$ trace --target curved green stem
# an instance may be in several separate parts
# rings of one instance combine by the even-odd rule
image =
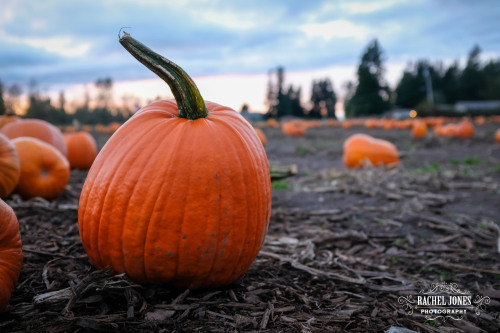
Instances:
[[[156,74],[168,84],[174,96],[178,106],[179,112],[179,116],[188,119],[193,120],[207,117],[208,112],[203,99],[196,85],[189,75],[180,67],[171,61],[156,53],[143,44],[133,38],[127,33],[123,31],[123,36],[120,37],[119,41],[125,49],[144,65]]]

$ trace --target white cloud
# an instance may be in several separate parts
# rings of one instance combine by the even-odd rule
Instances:
[[[352,1],[344,2],[339,2],[339,7],[343,10],[349,13],[356,14],[365,14],[372,13],[391,7],[400,3],[405,2],[405,0],[391,0],[379,1],[381,0],[374,2],[369,2],[365,1],[359,2]]]
[[[91,44],[87,42],[76,42],[71,36],[63,36],[47,37],[43,38],[39,37],[19,37],[8,34],[0,30],[0,42],[28,45],[35,48],[41,48],[48,52],[52,52],[65,57],[73,57],[85,55],[91,48]]]
[[[322,23],[311,23],[302,25],[300,29],[305,32],[308,37],[321,37],[327,40],[334,38],[354,38],[360,40],[366,39],[371,33],[365,26],[356,25],[349,21],[340,19]]]

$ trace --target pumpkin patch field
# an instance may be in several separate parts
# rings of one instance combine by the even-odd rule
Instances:
[[[360,119],[345,122],[296,119],[251,123],[230,108],[203,99],[193,80],[183,69],[123,32],[119,41],[130,54],[165,81],[176,99],[154,101],[134,113],[124,124],[114,123],[109,132],[96,128],[62,134],[58,128],[46,122],[26,119],[13,121],[3,127],[2,220],[0,231],[0,332],[465,332],[495,332],[500,328],[500,147],[495,138],[499,117],[472,119],[429,118],[420,120]]]
[[[22,197],[16,192],[3,199],[17,217],[22,243],[23,260],[21,270],[6,306],[0,316],[0,332],[386,332],[496,332],[500,326],[500,145],[494,140],[499,122],[487,121],[475,127],[473,137],[452,137],[437,135],[430,125],[425,136],[414,139],[411,127],[386,129],[382,126],[368,128],[359,122],[344,126],[335,122],[307,122],[301,126],[308,129],[301,135],[291,135],[282,130],[281,123],[253,123],[265,137],[265,152],[269,162],[272,196],[267,233],[254,260],[250,251],[246,254],[249,267],[244,274],[238,274],[239,266],[217,269],[216,260],[208,267],[178,264],[177,272],[184,270],[183,279],[172,284],[154,281],[162,277],[156,264],[137,274],[133,265],[119,273],[119,258],[133,254],[108,251],[112,245],[104,242],[94,248],[91,241],[84,247],[79,226],[79,207],[84,199],[88,215],[98,197],[83,186],[93,171],[71,167],[69,179],[61,193],[50,199]],[[434,286],[451,287],[471,295],[471,304],[461,306],[468,311],[459,318],[422,313],[416,303],[418,294]],[[344,150],[357,148],[348,156],[359,156],[366,147],[343,144],[356,133],[375,138],[393,155],[397,151],[397,159],[386,165],[374,165],[366,160],[352,168],[344,164]],[[247,219],[259,212],[266,213],[257,200],[243,198],[227,206],[228,211],[237,204],[241,206],[235,219]],[[111,184],[96,178],[93,186],[119,193],[121,184],[134,177],[134,171],[124,165],[120,174],[108,174],[109,179],[124,178]],[[205,197],[213,191],[238,197],[246,188],[236,183],[225,189],[198,188]],[[244,230],[235,225],[230,229],[242,234],[241,243],[258,234],[257,225]],[[236,180],[250,188],[256,181],[265,182],[256,171]],[[112,134],[90,131],[100,152]],[[138,214],[149,204],[137,197],[127,214]],[[207,221],[200,220],[194,236],[218,231],[203,227]],[[127,151],[124,156],[111,161],[95,160],[101,169],[108,163],[118,163],[135,151]],[[112,259],[115,254],[118,260],[113,270],[103,263],[99,270],[94,263]],[[132,242],[141,232],[130,225],[129,235],[120,238]],[[201,140],[199,149],[205,149],[218,143]],[[189,172],[184,161],[178,172]],[[156,254],[142,250],[145,258]],[[378,150],[373,146],[367,150],[372,154]],[[195,196],[187,196],[192,200],[202,200]],[[261,198],[258,191],[250,195]]]

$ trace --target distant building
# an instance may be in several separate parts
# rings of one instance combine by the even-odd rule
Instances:
[[[413,109],[405,108],[398,108],[391,110],[384,113],[379,117],[383,118],[404,119],[410,117],[410,111]]]
[[[473,111],[477,111],[496,110],[494,109],[500,110],[500,101],[498,100],[493,100],[489,101],[460,101],[456,102],[454,106],[454,110],[457,112],[463,113]]]
[[[243,117],[252,122],[255,122],[264,120],[264,114],[260,113],[257,113],[249,112],[247,108],[243,108],[240,113]]]

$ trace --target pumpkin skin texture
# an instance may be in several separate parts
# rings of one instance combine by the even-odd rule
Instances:
[[[344,143],[343,150],[344,150],[343,157],[343,161],[346,167],[351,168],[362,167],[367,160],[373,165],[376,166],[382,165],[395,166],[399,163],[399,158],[397,148],[391,143],[385,140],[374,138],[365,134],[354,134],[347,139]]]
[[[207,101],[208,117],[194,120],[180,118],[176,102],[170,100],[155,102],[141,109],[110,138],[98,155],[85,181],[80,200],[78,221],[82,243],[92,263],[100,269],[109,266],[118,273],[126,273],[133,280],[139,282],[163,283],[190,288],[208,288],[226,285],[236,280],[245,273],[257,255],[266,234],[270,217],[271,191],[269,166],[263,146],[251,125],[235,111]]]
[[[13,191],[17,184],[19,180],[20,174],[20,164],[17,152],[14,146],[6,136],[0,134],[0,198],[5,198]]]
[[[86,170],[90,168],[97,155],[97,145],[95,140],[93,136],[86,132],[79,132],[75,133],[69,133],[64,135],[65,142],[68,149],[68,153],[67,158],[70,164],[71,168]]]
[[[25,119],[13,122],[6,125],[0,129],[0,133],[2,133],[10,139],[14,139],[20,137],[33,137],[52,145],[58,149],[64,156],[67,156],[67,148],[61,130],[55,126],[46,121],[37,119]]]
[[[21,269],[23,258],[21,239],[17,217],[11,207],[8,206],[4,201],[0,199],[0,313],[4,310],[8,303],[12,292],[18,280]]]
[[[64,189],[70,177],[70,166],[67,160],[55,147],[35,138],[27,137],[22,137],[12,140],[18,154],[20,162],[21,173],[19,181],[14,191],[26,199],[38,196],[47,199],[51,199],[57,197]]]

